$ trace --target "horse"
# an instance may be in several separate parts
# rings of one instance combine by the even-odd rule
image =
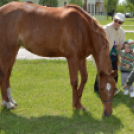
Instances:
[[[17,103],[13,100],[11,92],[10,79],[12,68],[15,62],[16,56],[21,45],[22,46],[29,51],[40,56],[47,57],[64,57],[67,59],[70,77],[70,82],[72,89],[72,108],[79,110],[83,110],[86,108],[81,104],[81,99],[84,87],[87,81],[88,76],[86,64],[86,59],[91,53],[95,60],[97,68],[98,74],[101,100],[104,107],[103,115],[107,116],[111,115],[112,111],[112,103],[114,94],[115,84],[114,77],[114,73],[112,70],[112,65],[109,56],[109,44],[105,32],[98,22],[86,12],[78,6],[74,5],[69,5],[61,7],[56,8],[52,7],[48,7],[32,4],[34,3],[11,2],[1,7],[0,8],[0,83],[2,100],[1,105],[7,107],[7,109],[12,109],[16,107]],[[80,85],[78,85],[78,73],[80,71],[81,79]]]

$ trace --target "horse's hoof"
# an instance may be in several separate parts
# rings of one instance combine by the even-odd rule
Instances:
[[[13,106],[11,107],[6,109],[11,110],[16,109],[15,106]]]
[[[83,107],[82,110],[85,111],[87,109]]]
[[[6,104],[2,104],[1,102],[1,105],[2,107],[6,107]]]
[[[18,106],[18,105],[15,101],[14,106]]]
[[[14,104],[13,104],[10,102],[6,102],[7,108],[8,109],[14,109],[15,108]]]

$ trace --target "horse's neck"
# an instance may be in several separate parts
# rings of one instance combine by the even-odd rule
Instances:
[[[93,55],[95,63],[96,68],[98,72],[100,71],[99,68],[99,58],[95,55]]]
[[[112,70],[112,66],[111,61],[109,55],[109,49],[108,51],[107,46],[105,46],[101,47],[100,49],[98,49],[94,52],[97,52],[93,54],[93,55],[96,65],[98,73],[102,71],[106,73],[107,74],[109,74]]]

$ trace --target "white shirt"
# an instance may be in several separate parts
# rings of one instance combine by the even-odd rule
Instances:
[[[125,32],[123,28],[119,27],[118,31],[117,29],[116,31],[113,25],[113,22],[103,27],[105,31],[109,42],[109,46],[110,50],[111,50],[114,44],[114,40],[115,41],[115,45],[118,44],[122,44],[126,41]]]
[[[117,29],[116,31],[113,25],[113,21],[112,23],[108,24],[103,27],[106,33],[109,43],[109,50],[110,48],[109,52],[110,52],[114,44],[115,41],[115,45],[118,44],[122,44],[126,41],[125,32],[123,29],[124,28],[119,27],[118,31]],[[93,55],[92,57],[93,63],[96,69],[96,64],[94,60]]]

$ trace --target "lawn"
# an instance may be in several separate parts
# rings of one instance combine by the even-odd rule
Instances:
[[[133,39],[134,41],[134,33],[126,33],[126,39]]]
[[[125,25],[134,25],[134,17],[133,19],[131,18],[126,18],[124,23],[122,24]],[[105,25],[112,22],[112,20],[110,16],[108,20],[105,19],[101,20],[97,20],[99,21],[101,25]]]
[[[125,21],[121,27],[125,30],[133,30],[134,32],[134,19],[128,18],[126,18]],[[110,16],[108,20],[104,19],[106,20],[98,20],[101,25],[105,25],[112,22],[112,20]]]
[[[85,87],[82,98],[82,104],[86,107],[86,111],[77,111],[72,109],[71,100],[72,96],[72,92],[69,77],[68,66],[66,61],[49,60],[17,60],[13,68],[13,71],[11,77],[11,81],[12,95],[14,99],[18,104],[17,109],[13,110],[8,110],[5,108],[0,107],[0,134],[114,134],[130,134],[134,133],[134,128],[133,130],[134,122],[134,111],[130,102],[128,96],[124,96],[122,91],[114,98],[113,103],[113,114],[108,118],[102,116],[103,108],[99,96],[95,94],[93,90],[93,86],[95,78],[96,71],[91,61],[87,61],[88,77],[88,81]],[[122,87],[119,80],[118,88]]]

